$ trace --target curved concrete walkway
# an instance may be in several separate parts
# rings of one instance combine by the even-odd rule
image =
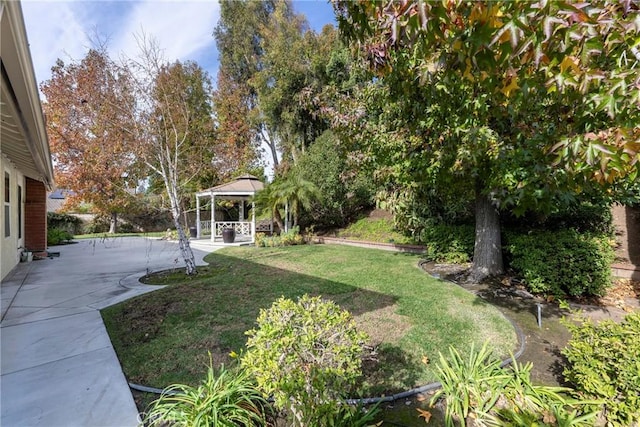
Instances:
[[[134,237],[120,238],[82,240],[75,244],[49,248],[53,252],[61,252],[59,257],[18,265],[2,283],[0,336],[1,340],[0,423],[3,427],[22,426],[138,426],[138,413],[125,378],[99,313],[99,309],[158,288],[139,284],[136,279],[147,272],[183,266],[177,243]],[[193,242],[196,261],[201,265],[204,255],[219,248],[205,241]]]

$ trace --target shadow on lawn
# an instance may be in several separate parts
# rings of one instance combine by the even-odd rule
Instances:
[[[316,296],[331,300],[352,314],[358,324],[359,329],[367,333],[371,338],[372,344],[363,367],[364,374],[363,383],[368,384],[364,395],[391,393],[405,390],[416,385],[422,366],[398,346],[390,344],[386,341],[397,341],[411,326],[404,327],[398,325],[396,315],[393,322],[368,321],[367,314],[392,315],[396,307],[397,297],[297,272],[294,264],[281,268],[224,255],[213,253],[208,259],[211,268],[221,271],[214,280],[223,282],[229,277],[241,277],[241,285],[232,292],[242,292],[255,303],[250,303],[251,309],[242,319],[251,319],[252,324],[246,324],[243,331],[251,328],[261,309],[268,309],[278,298],[283,297],[295,300],[305,294]],[[334,266],[341,262],[335,261]],[[243,339],[242,346],[247,341]]]
[[[239,294],[252,300],[244,301],[248,308],[253,309],[254,316],[250,316],[252,321],[258,316],[260,308],[269,308],[278,298],[283,297],[296,300],[305,294],[331,299],[354,316],[358,316],[367,312],[379,310],[395,304],[397,299],[391,296],[349,285],[336,281],[324,279],[295,271],[295,264],[280,268],[259,263],[244,259],[213,253],[208,259],[211,268],[216,270],[217,274],[210,279],[215,282],[210,285],[223,287],[235,294]],[[229,287],[230,282],[234,284],[235,290]]]
[[[216,364],[232,364],[231,353],[241,353],[246,341],[245,332],[253,327],[261,309],[268,309],[280,297],[296,300],[306,294],[332,300],[357,318],[372,320],[358,323],[360,329],[375,338],[369,360],[365,365],[363,384],[371,385],[363,394],[395,392],[415,386],[420,364],[399,347],[384,342],[396,342],[410,327],[399,327],[396,317],[387,323],[374,321],[381,313],[395,313],[396,297],[295,271],[295,261],[282,260],[281,265],[271,267],[255,261],[214,253],[207,257],[210,266],[200,267],[196,277],[184,277],[180,282],[105,310],[108,328],[117,352],[121,357],[124,370],[132,382],[160,387],[173,383],[196,384],[204,375],[209,351]],[[167,272],[158,272],[158,276],[167,276]]]

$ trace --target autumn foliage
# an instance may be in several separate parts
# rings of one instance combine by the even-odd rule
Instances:
[[[135,102],[131,89],[131,82],[127,74],[108,58],[105,52],[91,49],[82,61],[65,65],[60,59],[52,69],[52,78],[41,85],[42,92],[46,98],[43,107],[47,121],[47,127],[54,164],[57,185],[61,188],[72,190],[69,197],[71,204],[81,201],[90,203],[97,212],[108,214],[115,220],[117,214],[129,208],[137,182],[137,177],[140,170],[137,155],[138,144],[134,135],[130,131],[131,127],[130,116],[126,111],[131,111]]]

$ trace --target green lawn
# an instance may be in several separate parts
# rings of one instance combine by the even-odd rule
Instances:
[[[228,363],[231,351],[241,352],[245,342],[244,332],[253,327],[260,309],[269,307],[280,295],[294,299],[306,293],[331,299],[354,315],[359,326],[371,336],[371,345],[377,349],[377,361],[365,362],[366,374],[361,383],[364,393],[369,395],[409,388],[435,380],[432,361],[437,360],[439,350],[445,352],[450,344],[464,352],[473,341],[479,346],[488,339],[498,355],[503,356],[516,349],[516,336],[512,326],[496,309],[456,285],[431,278],[417,266],[418,256],[337,245],[308,245],[282,248],[229,248],[207,255],[209,267],[201,268],[196,278],[186,278],[182,273],[162,274],[149,279],[155,283],[172,285],[104,310],[103,316],[124,370],[130,381],[161,388],[175,382],[195,384],[204,376],[209,351],[217,363]]]

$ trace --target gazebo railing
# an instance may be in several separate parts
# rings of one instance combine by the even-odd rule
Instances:
[[[205,220],[207,221],[200,221],[200,230],[202,234],[211,234],[211,221],[209,220]]]
[[[250,236],[252,235],[252,221],[227,221],[223,222],[217,221],[215,223],[215,237],[222,237],[222,230],[226,228],[232,228],[235,230],[236,234]]]

